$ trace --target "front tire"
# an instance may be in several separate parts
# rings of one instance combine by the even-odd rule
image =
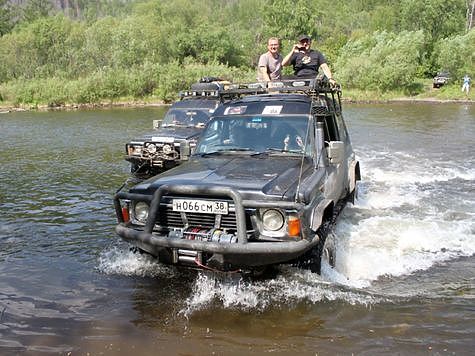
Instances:
[[[319,236],[319,242],[313,247],[309,250],[304,253],[299,259],[296,265],[300,268],[309,270],[314,273],[321,274],[321,269],[322,255],[324,251],[325,242],[330,231],[331,227],[331,221],[326,221],[321,225],[317,231],[317,235]]]
[[[336,264],[336,249],[335,236],[333,232],[329,232],[329,233],[325,241],[322,253],[322,255],[321,259],[326,261],[332,269],[333,268],[334,268]]]

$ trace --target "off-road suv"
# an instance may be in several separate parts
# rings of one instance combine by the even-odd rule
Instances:
[[[440,71],[442,72],[438,72],[436,76],[433,79],[433,88],[440,88],[440,87],[449,83],[450,79],[450,73],[447,71]]]
[[[125,148],[126,154],[125,159],[131,163],[131,173],[142,178],[149,177],[174,167],[179,164],[185,159],[180,150],[185,141],[193,150],[196,144],[197,138],[220,102],[219,90],[223,88],[222,82],[214,81],[210,82],[202,82],[193,84],[190,91],[180,93],[180,100],[174,103],[167,112],[160,125],[158,120],[153,121],[154,130],[128,142]]]
[[[328,227],[348,200],[353,200],[356,192],[356,181],[360,179],[359,164],[355,157],[341,111],[340,90],[320,79],[273,83],[272,88],[262,88],[249,85],[227,90],[221,94],[236,98],[219,106],[201,135],[195,151],[188,161],[175,168],[116,194],[114,202],[119,223],[116,228],[118,235],[141,250],[158,257],[159,262],[224,271],[259,271],[268,266],[284,263],[294,263],[319,273],[322,253],[332,262],[334,248],[329,241],[325,244]]]

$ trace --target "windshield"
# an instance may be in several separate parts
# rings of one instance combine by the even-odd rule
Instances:
[[[209,109],[202,109],[204,110],[196,109],[172,109],[168,111],[165,117],[162,122],[162,127],[182,126],[189,127],[204,127],[209,118],[210,114]]]
[[[205,154],[219,152],[248,151],[257,152],[267,152],[300,153],[304,152],[308,155],[312,155],[311,145],[313,144],[312,134],[312,130],[306,130],[309,123],[309,117],[304,115],[294,116],[240,116],[233,117],[227,116],[216,117],[209,123],[202,135],[195,152],[198,154]],[[305,139],[307,132],[309,136],[307,140]]]

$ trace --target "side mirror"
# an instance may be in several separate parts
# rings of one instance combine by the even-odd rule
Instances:
[[[153,120],[153,129],[158,129],[160,125],[160,120]]]
[[[345,147],[343,141],[330,141],[328,146],[327,148],[327,152],[328,158],[331,164],[339,164],[343,162],[344,158]]]
[[[189,159],[191,152],[191,150],[190,145],[188,141],[185,141],[180,143],[180,160],[185,161]]]

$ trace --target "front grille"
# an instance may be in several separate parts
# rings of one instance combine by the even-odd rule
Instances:
[[[158,218],[155,224],[168,228],[182,228],[189,226],[199,226],[207,228],[212,228],[216,227],[230,229],[235,229],[237,228],[235,211],[231,211],[226,215],[219,215],[219,216],[212,214],[192,213],[186,212],[188,213],[177,212],[172,210],[171,206],[167,206],[161,205]],[[217,221],[219,222],[218,226],[215,226]]]
[[[173,211],[171,204],[165,202],[160,205],[158,217],[155,223],[156,227],[164,228],[168,230],[179,228],[179,229],[189,227],[201,227],[209,229],[217,228],[236,231],[237,229],[236,215],[234,207],[234,204],[230,203],[228,214],[224,215],[207,214],[203,213],[181,212]],[[245,209],[246,223],[246,229],[248,233],[255,230],[251,221],[251,215],[255,214],[254,209]]]

